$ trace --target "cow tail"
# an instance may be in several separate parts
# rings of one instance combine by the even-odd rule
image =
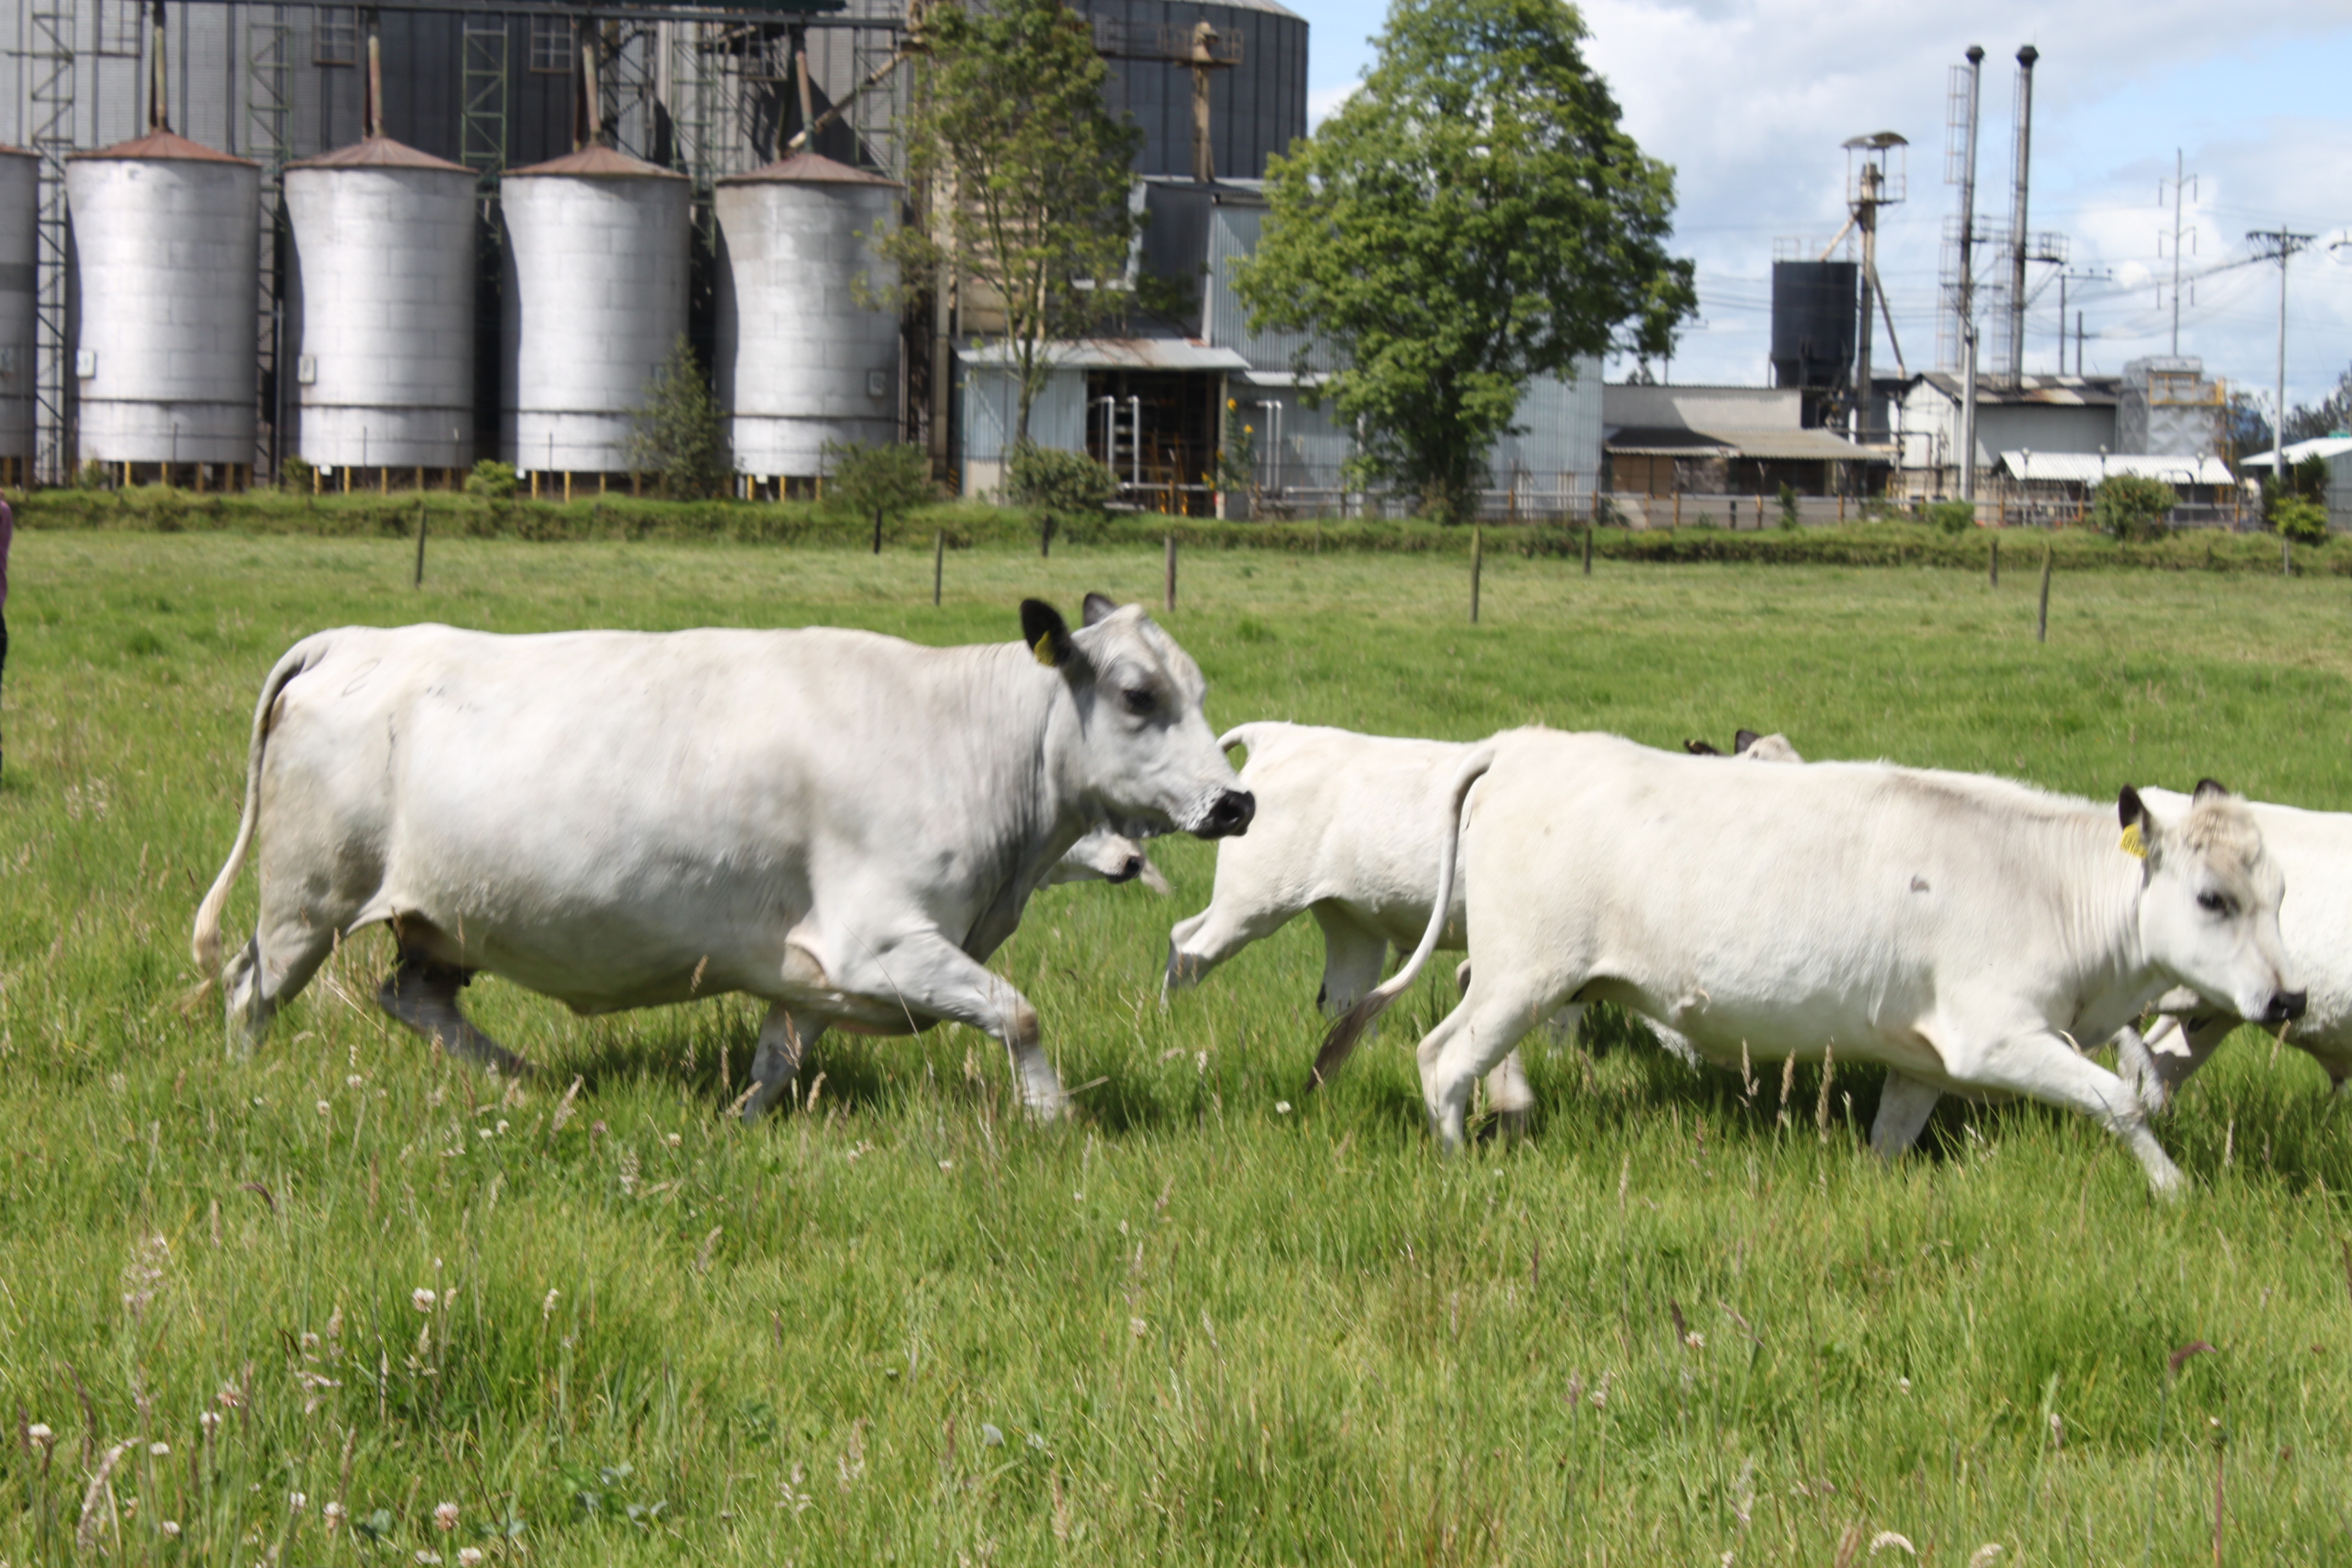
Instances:
[[[1436,894],[1429,924],[1416,948],[1393,977],[1370,992],[1332,1025],[1319,1051],[1304,1092],[1311,1092],[1329,1079],[1350,1055],[1370,1026],[1418,976],[1438,944],[1445,925],[1456,877],[1462,818],[1469,792],[1495,762],[1495,748],[1490,744],[1477,747],[1463,762],[1454,780],[1443,821]]]
[[[192,952],[199,977],[198,997],[210,988],[220,973],[220,923],[225,906],[252,844],[257,824],[261,776],[271,712],[286,684],[318,662],[327,649],[318,639],[307,639],[284,654],[265,682],[257,703],[250,738],[245,800],[237,833],[226,863],[198,908],[192,935]]]

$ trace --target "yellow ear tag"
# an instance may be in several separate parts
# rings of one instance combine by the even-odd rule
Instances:
[[[2135,822],[2124,828],[2118,847],[2122,851],[2137,858],[2146,859],[2148,850],[2138,824]]]
[[[1038,664],[1049,668],[1058,668],[1052,652],[1052,636],[1049,632],[1042,635],[1033,647],[1033,653]]]

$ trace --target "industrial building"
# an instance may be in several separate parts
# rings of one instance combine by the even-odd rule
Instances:
[[[960,318],[962,297],[896,305],[870,236],[901,211],[908,15],[898,0],[737,0],[715,5],[387,0],[372,6],[225,0],[0,0],[0,482],[63,481],[93,461],[118,478],[233,486],[302,458],[334,489],[446,483],[480,457],[502,456],[530,473],[607,483],[628,469],[631,418],[657,364],[683,334],[710,368],[745,472],[758,482],[814,477],[827,441],[924,441],[965,489],[987,489],[1002,454],[955,437],[985,430],[987,401],[955,403],[986,323]],[[1136,173],[1145,184],[1252,192],[1269,158],[1306,131],[1307,23],[1272,0],[1082,0],[1109,71],[1108,100],[1143,131]],[[1221,318],[1216,343],[1188,345],[1178,364],[1091,363],[1078,344],[1055,406],[1120,398],[1124,420],[1097,438],[1083,414],[1040,429],[1050,439],[1192,478],[1213,467],[1222,403],[1245,400],[1285,426],[1268,458],[1271,489],[1334,488],[1340,439],[1297,407],[1286,358],[1222,347],[1234,330]],[[1558,489],[1597,467],[1597,418],[1582,459],[1544,447],[1545,416],[1503,467]]]

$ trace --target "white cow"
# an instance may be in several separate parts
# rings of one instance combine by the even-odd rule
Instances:
[[[1115,885],[1139,879],[1153,892],[1166,897],[1172,889],[1137,841],[1104,825],[1093,828],[1063,856],[1046,879],[1047,886],[1100,879]]]
[[[1317,1003],[1329,1015],[1344,1014],[1378,983],[1389,945],[1408,952],[1431,921],[1439,834],[1452,782],[1474,744],[1369,735],[1331,728],[1260,721],[1237,726],[1219,739],[1220,747],[1246,746],[1248,754],[1239,777],[1260,805],[1254,831],[1219,846],[1211,905],[1172,927],[1162,994],[1195,984],[1212,969],[1309,911],[1323,933],[1327,956]],[[1522,1062],[1515,1051],[1497,1067],[1488,1085],[1489,1103],[1505,1118],[1521,1117],[1533,1105]],[[1802,762],[1784,737],[1741,730],[1736,754],[1757,760]],[[1437,946],[1454,951],[1463,947],[1463,898],[1456,889]],[[1704,742],[1689,742],[1694,754],[1720,754]]]
[[[2327,1073],[2339,1094],[2352,1076],[2352,814],[2315,811],[2249,801],[2247,808],[2293,892],[2280,911],[2280,927],[2288,960],[2308,988],[2308,1009],[2284,1034],[2285,1042],[2311,1055]],[[2159,1004],[2166,1015],[2145,1037],[2127,1028],[2118,1038],[2120,1073],[2137,1088],[2151,1114],[2164,1110],[2179,1086],[2246,1017],[2228,1005],[2185,992],[2166,996]],[[2179,811],[2185,797],[2152,788],[2142,795],[2154,810]]]
[[[1219,837],[1244,830],[1254,811],[1207,728],[1199,668],[1140,609],[1089,595],[1076,633],[1046,604],[1024,602],[1022,643],[939,649],[844,629],[598,632],[505,637],[436,626],[323,631],[292,647],[268,676],[255,710],[244,815],[228,861],[197,914],[193,944],[200,973],[218,973],[220,910],[258,832],[262,900],[256,934],[222,972],[232,1036],[249,1047],[343,935],[377,921],[390,925],[401,954],[378,999],[394,1017],[460,1055],[520,1066],[458,1012],[457,990],[485,970],[593,1014],[740,991],[768,1000],[744,1115],[758,1116],[783,1092],[823,1029],[908,1034],[948,1018],[986,1031],[1007,1046],[1024,1102],[1044,1113],[1064,1104],[1032,1005],[982,963],[1015,929],[1026,900],[1093,824]]]
[[[2257,1019],[2293,1019],[2305,1010],[2278,933],[2282,879],[2245,805],[2208,780],[2184,812],[2163,813],[2126,786],[2118,799],[2124,838],[2101,808],[1999,779],[1866,763],[1726,769],[1608,736],[1522,729],[1482,743],[1456,772],[1437,837],[1441,891],[1449,896],[1461,859],[1473,974],[1466,996],[1419,1046],[1425,1104],[1442,1142],[1458,1145],[1470,1088],[1533,1024],[1564,1006],[1604,998],[1667,1022],[1716,1062],[1837,1056],[1882,1065],[1929,1089],[2021,1094],[2090,1113],[2130,1147],[2160,1194],[2181,1183],[2128,1086],[2085,1058],[2074,1042],[2105,1040],[2164,992],[2185,984]],[[1333,1026],[1317,1067],[1327,1076],[1380,1010],[1413,981],[1442,933],[1433,918],[1409,963]],[[1882,1151],[1908,1144],[1933,1100],[1887,1094],[1872,1137]]]

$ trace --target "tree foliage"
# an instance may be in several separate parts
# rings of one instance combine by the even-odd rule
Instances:
[[[2120,541],[2147,540],[2161,535],[2166,515],[2180,503],[2178,493],[2161,480],[2132,474],[2109,475],[2092,490],[2091,516],[2094,525]]]
[[[641,470],[660,474],[666,494],[677,499],[703,499],[726,493],[733,476],[733,463],[722,416],[698,359],[683,333],[647,386],[630,443],[632,462]]]
[[[2286,444],[2352,431],[2352,368],[2347,368],[2339,377],[2331,393],[2315,405],[2298,405],[2284,420]]]
[[[1077,335],[1128,307],[1120,286],[1139,219],[1129,206],[1130,169],[1143,133],[1109,111],[1105,91],[1107,73],[1087,19],[1058,0],[990,0],[983,9],[943,1],[927,11],[919,38],[928,58],[905,125],[910,181],[930,202],[929,220],[903,226],[882,242],[910,287],[939,289],[970,278],[1004,311],[1003,340],[1016,387],[1015,447],[1027,442],[1030,409],[1052,369],[1045,350],[1052,340]]]
[[[1236,287],[1258,328],[1302,331],[1334,345],[1339,363],[1327,382],[1301,390],[1309,401],[1328,395],[1343,420],[1363,431],[1359,476],[1411,489],[1437,515],[1456,521],[1471,510],[1479,472],[1535,377],[1572,374],[1577,359],[1619,348],[1651,356],[1669,351],[1674,325],[1696,308],[1692,264],[1666,254],[1674,201],[1672,170],[1643,153],[1621,126],[1618,106],[1580,51],[1585,28],[1565,0],[1397,0],[1377,44],[1378,62],[1362,87],[1309,138],[1269,164],[1269,215],[1256,256],[1237,269]],[[1315,371],[1308,351],[1295,368]]]
[[[1034,508],[1048,518],[1106,514],[1118,493],[1118,480],[1103,464],[1087,454],[1061,451],[1027,444],[1016,447],[1008,465],[1007,495],[1014,504]]]
[[[861,519],[879,514],[894,519],[937,498],[937,489],[931,479],[929,454],[919,446],[905,443],[864,444],[826,442],[822,449],[828,472],[827,499]]]

